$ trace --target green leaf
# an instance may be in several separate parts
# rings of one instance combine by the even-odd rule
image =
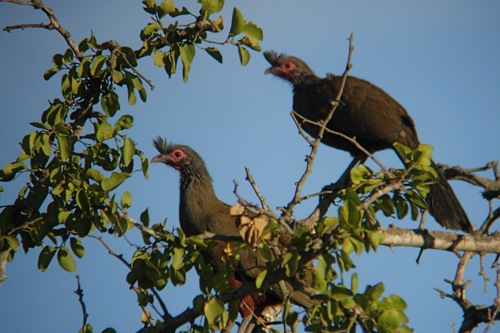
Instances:
[[[159,18],[161,18],[170,13],[176,12],[175,11],[175,6],[173,0],[164,0],[158,7],[157,5],[156,11],[158,14]]]
[[[378,250],[377,249],[380,243],[384,238],[384,234],[380,232],[377,230],[365,230],[365,234],[368,239],[369,243],[374,250]]]
[[[57,253],[57,257],[60,267],[69,272],[74,272],[76,269],[76,264],[71,254],[68,250],[66,246],[62,246],[58,251]]]
[[[353,273],[351,277],[351,289],[353,294],[355,294],[357,293],[359,278],[358,280],[358,275],[357,273]]]
[[[102,180],[101,185],[102,189],[106,191],[111,191],[118,187],[127,177],[124,173],[112,172],[112,174],[110,178],[106,178]]]
[[[174,255],[172,263],[172,268],[173,266],[174,270],[178,270],[182,268],[184,265],[183,260],[184,254],[185,252],[183,248],[174,248]]]
[[[214,47],[209,47],[205,49],[206,52],[216,60],[220,63],[224,62],[223,61],[222,55],[218,49]]]
[[[120,47],[121,54],[125,56],[127,63],[122,65],[125,68],[130,68],[130,66],[135,67],[137,66],[137,59],[134,51],[129,47],[123,46],[124,47]]]
[[[86,172],[86,176],[93,180],[97,182],[101,182],[104,178],[104,177],[101,172],[95,169],[87,169]]]
[[[133,140],[128,137],[126,137],[124,141],[123,150],[122,155],[123,153],[123,162],[127,167],[130,164],[136,151],[135,144]]]
[[[214,326],[218,326],[217,323],[220,322],[222,316],[225,311],[224,307],[224,303],[218,298],[213,297],[205,305],[205,316],[209,325]]]
[[[96,75],[102,68],[106,60],[106,56],[102,55],[99,55],[95,57],[90,68],[90,73],[92,76],[96,76]]]
[[[391,309],[403,311],[407,308],[407,304],[406,303],[400,296],[396,295],[390,295],[382,300],[378,305],[377,307],[382,310],[389,310]]]
[[[242,46],[240,45],[238,45],[238,51],[240,59],[240,62],[242,66],[246,66],[248,63],[250,59],[250,54],[248,50]]]
[[[341,222],[354,228],[360,225],[362,216],[362,211],[358,210],[358,206],[356,202],[350,199],[345,199],[343,206],[339,207],[339,217]]]
[[[396,328],[400,325],[400,320],[398,311],[394,310],[387,310],[382,313],[379,317],[377,321],[377,328],[382,332],[394,332]]]
[[[354,309],[356,307],[356,303],[352,298],[348,298],[341,301],[341,303],[343,308],[350,310]]]
[[[123,73],[117,70],[115,70],[114,72],[113,70],[113,75],[112,77],[114,82],[118,84],[119,84],[124,80],[124,76]]]
[[[375,301],[379,299],[383,293],[385,289],[383,282],[373,286],[368,285],[366,288],[365,293],[364,293],[366,297],[372,301]]]
[[[64,135],[57,135],[57,139],[59,148],[60,157],[62,161],[66,161],[71,157],[72,149],[70,139],[68,136]]]
[[[129,191],[125,191],[122,195],[121,200],[121,206],[123,209],[127,209],[131,206],[132,202],[132,197]]]
[[[78,332],[79,333],[94,333],[92,325],[88,324],[86,324],[85,327],[80,328]],[[109,330],[107,329],[102,332],[103,333],[115,333],[117,332],[112,329],[111,328],[112,332],[106,330]]]
[[[371,173],[369,169],[363,164],[359,164],[359,165],[352,169],[351,168],[350,175],[353,184],[360,184],[362,183],[371,176]]]
[[[243,32],[248,38],[255,40],[261,41],[263,38],[263,30],[255,24],[251,22],[249,22],[244,25]]]
[[[231,27],[230,29],[229,36],[235,36],[239,34],[243,31],[245,25],[245,21],[241,12],[241,11],[234,7],[233,11]]]
[[[15,175],[18,171],[26,169],[26,166],[24,162],[14,162],[4,166],[2,169],[3,175],[6,176]]]
[[[184,82],[188,82],[188,74],[190,70],[192,61],[194,59],[195,53],[195,46],[192,44],[183,44],[179,49],[181,58],[183,65],[183,76]]]
[[[338,301],[342,301],[348,299],[349,299],[353,296],[353,292],[347,288],[342,286],[332,286],[331,290],[332,296],[332,298]]]
[[[96,134],[96,138],[98,142],[102,142],[111,138],[115,135],[115,131],[113,127],[106,121],[101,122],[103,123],[97,124],[96,125],[97,129]]]
[[[143,102],[146,102],[147,98],[147,94],[146,89],[142,88],[138,90],[139,94],[140,97]]]
[[[198,2],[202,4],[200,11],[200,14],[204,15],[209,16],[214,13],[220,12],[222,9],[224,5],[224,0],[198,0]]]
[[[133,120],[134,120],[133,116],[129,115],[124,115],[120,117],[116,123],[115,122],[114,128],[118,131],[125,129],[130,129],[133,125]]]
[[[38,268],[43,272],[45,272],[54,256],[56,253],[56,249],[52,247],[48,246],[44,246],[44,247],[41,252],[38,259]]]
[[[408,214],[409,208],[407,201],[400,195],[396,193],[394,193],[393,200],[397,215],[397,218],[401,220],[402,219]]]
[[[255,281],[255,284],[258,289],[260,289],[265,278],[267,274],[267,270],[262,270],[264,271],[260,272]]]
[[[410,161],[410,157],[412,153],[412,152],[411,148],[408,147],[399,143],[395,142],[394,144],[394,148],[398,154],[401,159],[402,159],[404,163],[406,163]]]
[[[84,212],[88,212],[90,208],[90,204],[88,196],[85,190],[81,189],[83,190],[78,191],[76,195],[76,201],[79,208]]]
[[[159,50],[155,52],[153,56],[154,64],[155,66],[159,67],[163,67],[165,66],[165,62],[164,60],[167,53],[163,51]]]
[[[133,89],[128,89],[128,101],[129,105],[133,106],[134,105],[136,104],[137,99],[136,97]]]
[[[414,152],[414,161],[417,162],[421,162],[424,160],[430,160],[432,157],[432,153],[434,149],[432,145],[426,144],[420,144]],[[431,163],[427,164],[428,165]]]
[[[149,161],[142,153],[140,153],[141,161],[141,167],[143,174],[146,179],[148,179],[149,173],[148,175]]]
[[[378,198],[376,202],[378,207],[382,210],[385,216],[391,216],[394,212],[394,204],[393,200],[389,197],[390,196],[386,194]]]
[[[45,156],[50,156],[51,154],[51,141],[49,135],[46,133],[40,133],[40,139],[38,143],[39,145],[34,144],[38,152],[40,148]],[[36,144],[36,139],[35,142]]]
[[[91,63],[91,59],[88,57],[84,57],[79,64],[77,74],[79,78],[82,78],[86,76],[89,72]]]
[[[53,67],[44,72],[43,77],[46,81],[50,79],[53,76],[59,72],[60,70],[59,68]]]
[[[293,276],[297,272],[300,256],[297,252],[290,252],[285,255],[283,263],[284,263],[285,267],[285,274],[289,277]]]
[[[14,252],[17,251],[18,245],[19,247],[19,242],[15,236],[9,235],[4,237],[5,241],[7,242],[9,246]]]
[[[259,254],[261,257],[265,262],[269,262],[273,259],[273,255],[271,250],[268,244],[264,242],[262,242],[258,244],[258,250]]]
[[[143,0],[142,3],[143,3],[145,7],[143,8],[147,13],[151,14],[155,14],[156,12],[156,1],[154,0]]]
[[[144,226],[148,227],[150,222],[149,213],[148,208],[145,208],[147,209],[143,211],[140,216],[140,220],[143,224]]]
[[[120,108],[119,98],[117,94],[113,91],[111,91],[102,95],[101,100],[101,106],[103,110],[108,116],[113,117]]]
[[[84,256],[85,252],[83,245],[80,239],[73,237],[71,238],[70,239],[70,246],[73,252],[78,258],[82,258]]]

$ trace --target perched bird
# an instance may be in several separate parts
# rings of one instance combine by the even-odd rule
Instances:
[[[327,126],[330,130],[339,132],[351,138],[355,138],[358,143],[370,153],[390,148],[394,149],[393,144],[397,142],[413,149],[418,148],[419,142],[414,122],[406,110],[388,94],[380,88],[365,80],[348,76],[339,104]],[[342,77],[329,74],[324,78],[318,77],[305,62],[298,58],[284,54],[279,54],[273,51],[265,51],[264,56],[271,65],[265,72],[276,76],[291,83],[293,87],[293,110],[306,119],[313,121],[321,121],[327,116],[332,107],[331,102],[336,100],[342,81]],[[427,198],[429,211],[440,225],[446,228],[468,232],[473,232],[471,223],[451,187],[442,173],[436,167],[436,163],[432,163],[439,175],[436,183],[432,186]],[[325,144],[348,152],[354,157],[347,171],[358,163],[363,163],[368,157],[362,152],[350,141],[332,133],[325,132],[322,141]],[[318,134],[319,126],[304,121],[301,126],[307,133],[314,137]]]
[[[217,198],[212,184],[212,180],[202,158],[191,148],[185,145],[169,144],[163,139],[159,137],[154,140],[154,145],[160,154],[153,158],[151,162],[161,162],[172,167],[180,172],[180,193],[179,216],[181,228],[187,236],[197,235],[208,231],[220,236],[240,237],[237,223],[234,217],[230,215],[230,206]],[[240,330],[246,331],[242,327],[250,322],[253,318],[252,314],[262,315],[268,306],[273,311],[277,304],[283,304],[283,294],[280,286],[276,285],[262,293],[257,293],[246,296],[241,301],[240,310],[243,320]],[[248,281],[254,281],[264,267],[256,252],[247,247],[237,249],[240,259],[233,268],[234,272],[228,282],[233,288],[239,288]],[[285,285],[293,303],[306,308],[311,307],[318,302],[312,299],[310,294],[301,290],[287,281]],[[207,252],[202,253],[206,261],[212,265],[217,270],[222,257],[227,255],[223,250],[226,243],[222,242]]]

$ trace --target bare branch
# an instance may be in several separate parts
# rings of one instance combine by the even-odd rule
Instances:
[[[247,180],[251,185],[255,193],[259,199],[261,203],[261,205],[264,209],[269,210],[269,206],[268,206],[264,197],[260,191],[256,183],[255,182],[253,177],[248,167],[245,167],[246,177]]]
[[[462,235],[452,232],[432,231],[417,229],[405,229],[393,227],[389,228],[381,228],[380,231],[385,237],[379,244],[392,247],[396,246],[413,247],[427,249],[443,250],[452,252],[463,251],[474,253],[500,253],[500,234],[488,236],[480,235]]]
[[[48,24],[41,23],[39,24],[24,24],[12,26],[7,26],[2,30],[9,32],[16,29],[33,28],[41,28],[50,30],[54,30],[58,31],[60,35],[64,38],[67,44],[72,50],[76,57],[81,60],[83,56],[80,52],[78,46],[72,38],[70,32],[63,27],[59,22],[57,18],[51,8],[44,4],[42,0],[23,1],[17,0],[0,0],[0,2],[7,2],[22,5],[32,6],[36,9],[41,9],[46,15],[51,22]]]
[[[80,305],[81,305],[82,310],[83,320],[81,332],[86,333],[87,331],[87,320],[89,315],[88,314],[86,310],[86,306],[83,299],[83,289],[81,289],[80,279],[80,275],[76,275],[77,283],[77,290],[73,292],[78,295]]]
[[[326,126],[333,116],[333,115],[339,104],[349,72],[352,66],[351,62],[352,54],[354,49],[353,44],[353,34],[351,34],[349,38],[349,48],[348,57],[345,70],[342,77],[342,81],[337,95],[335,101],[331,102],[332,106],[326,117],[319,125],[319,130],[316,138],[314,142],[306,137],[299,124],[298,128],[302,135],[311,146],[311,152],[306,158],[306,169],[300,178],[296,185],[295,192],[292,199],[283,210],[281,220],[286,221],[292,219],[292,211],[295,206],[301,202],[301,193],[302,187],[310,174],[312,173],[312,168],[316,154],[318,152],[320,143],[327,128]],[[295,118],[294,120],[297,125],[298,123]],[[294,111],[292,114],[297,115]]]

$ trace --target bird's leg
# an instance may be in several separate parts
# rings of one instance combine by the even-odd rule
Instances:
[[[240,325],[239,326],[238,333],[247,333],[247,328],[249,328],[249,326],[253,326],[250,329],[250,333],[254,325],[250,325],[252,320],[252,316],[251,314],[244,317]]]
[[[231,330],[235,323],[233,320],[229,320],[225,327],[224,328],[221,332],[223,333],[227,333],[231,332]]]

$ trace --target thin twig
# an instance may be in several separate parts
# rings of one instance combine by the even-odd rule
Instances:
[[[111,247],[106,243],[102,237],[88,234],[88,237],[93,238],[97,240],[107,249],[109,254],[116,258],[120,261],[126,266],[130,269],[131,269],[131,265],[123,258],[123,255],[115,253]],[[161,308],[164,313],[163,318],[167,319],[172,317],[169,312],[165,304],[159,295],[157,291],[153,288],[150,288],[151,291],[159,303]]]
[[[80,280],[80,276],[76,274],[77,286],[77,290],[73,292],[78,296],[78,297],[80,305],[81,305],[82,311],[83,320],[81,332],[84,333],[88,332],[87,331],[87,320],[89,316],[86,310],[86,306],[84,301],[83,298],[83,290],[81,287]]]
[[[337,95],[335,101],[331,102],[332,106],[324,120],[320,124],[318,133],[316,138],[313,143],[301,130],[300,123],[298,127],[302,135],[311,146],[311,150],[309,154],[306,158],[306,169],[300,178],[296,185],[295,192],[292,199],[283,210],[282,217],[279,219],[286,221],[292,218],[292,212],[295,206],[301,202],[301,190],[307,179],[312,172],[313,163],[319,148],[320,143],[327,128],[327,126],[339,104],[347,79],[348,74],[352,66],[351,62],[352,54],[354,49],[353,44],[353,34],[351,34],[349,38],[349,49],[346,67],[342,77],[342,81]],[[294,116],[295,112],[292,113]]]
[[[72,50],[76,57],[81,60],[83,57],[77,45],[71,36],[71,33],[62,26],[59,22],[57,18],[51,8],[44,4],[42,0],[23,1],[15,0],[0,0],[0,2],[5,2],[12,3],[20,5],[25,5],[34,7],[36,9],[41,9],[46,15],[51,22],[48,24],[41,23],[39,24],[25,24],[12,26],[8,26],[3,29],[5,31],[10,32],[17,29],[32,28],[41,28],[50,30],[54,30],[58,31],[60,35],[64,38],[67,44]]]
[[[245,166],[246,178],[247,181],[249,182],[258,198],[261,203],[261,205],[264,209],[269,210],[269,206],[267,204],[265,199],[257,185],[254,180],[253,176],[250,171],[248,167]]]

